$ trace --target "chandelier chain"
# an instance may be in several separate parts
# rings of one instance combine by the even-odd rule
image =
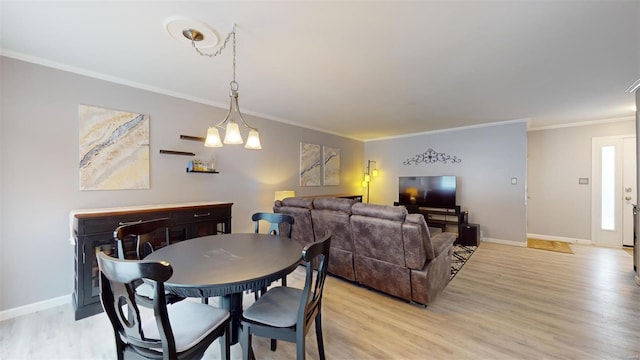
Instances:
[[[226,46],[233,35],[234,57],[235,59],[235,23],[232,30],[229,34],[228,34],[224,41],[222,46],[216,51],[212,53],[206,53],[201,51],[196,45],[195,39],[191,39],[191,42],[192,46],[196,51],[199,55],[204,56],[211,58],[221,55]]]
[[[232,76],[232,80],[230,84],[232,91],[237,91],[239,87],[236,81],[236,38],[235,33],[236,29],[236,25],[234,24],[232,31],[228,34],[223,43],[221,47],[216,51],[212,53],[207,53],[203,52],[197,47],[194,38],[191,41],[192,46],[200,56],[205,56],[211,58],[221,55],[226,48],[230,40],[232,40],[232,47],[233,57],[232,70],[233,68]]]

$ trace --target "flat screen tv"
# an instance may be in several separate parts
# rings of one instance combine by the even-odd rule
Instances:
[[[417,177],[399,177],[399,204],[407,206],[452,209],[456,208],[456,176],[419,176]]]

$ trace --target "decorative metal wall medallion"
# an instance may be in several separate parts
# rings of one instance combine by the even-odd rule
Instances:
[[[417,165],[421,163],[430,164],[434,164],[438,162],[447,163],[459,163],[463,160],[456,156],[452,156],[444,153],[437,152],[430,147],[427,151],[421,154],[417,154],[412,158],[408,159],[403,162],[404,165]]]

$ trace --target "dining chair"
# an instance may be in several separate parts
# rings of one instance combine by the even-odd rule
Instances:
[[[270,224],[267,233],[270,235],[281,235],[281,230],[283,230],[285,236],[291,239],[292,235],[292,227],[294,223],[294,217],[286,214],[260,212],[252,214],[252,219],[254,222],[254,232],[259,234],[260,221],[264,221]],[[255,300],[258,300],[259,296],[267,291],[267,287],[264,287],[258,291],[254,291],[254,296]],[[271,350],[275,351],[277,347],[276,339],[271,339]],[[285,274],[281,279],[281,286],[287,286],[286,276]]]
[[[127,251],[129,248],[125,242],[134,240],[135,259],[141,260],[147,255],[154,250],[153,244],[149,241],[153,233],[159,230],[164,230],[165,241],[165,245],[170,245],[170,228],[176,224],[171,218],[160,218],[156,219],[127,223],[125,223],[114,229],[114,238],[117,244],[118,259],[126,259],[128,254]]]
[[[118,359],[131,358],[166,359],[200,359],[213,341],[220,338],[221,355],[222,359],[230,359],[230,316],[226,310],[190,301],[184,301],[173,304],[166,304],[164,282],[172,276],[173,268],[167,261],[121,260],[99,252],[97,256],[98,266],[100,273],[99,283],[101,303],[112,325],[114,332]],[[134,292],[134,282],[142,280],[154,281],[153,308],[139,307]]]
[[[292,227],[294,223],[294,218],[290,215],[275,213],[266,213],[260,212],[252,214],[252,221],[254,221],[254,232],[259,234],[260,221],[265,221],[269,223],[269,227],[267,233],[271,235],[286,236],[287,238],[291,238],[292,232]],[[282,286],[286,286],[286,276],[283,276],[282,280]],[[258,299],[258,292],[255,292],[255,298]],[[280,232],[284,230],[284,235]],[[264,293],[266,288],[261,291]]]
[[[114,230],[114,238],[116,242],[118,258],[122,260],[131,259],[141,260],[155,250],[151,241],[150,241],[155,233],[164,230],[165,246],[170,244],[170,228],[176,224],[172,219],[166,218],[155,219],[128,223],[123,224]],[[139,281],[135,289],[138,296],[138,302],[147,307],[152,307],[153,301],[153,288],[150,284]],[[164,294],[168,303],[174,303],[182,300],[185,298],[168,292]],[[131,256],[132,251],[126,251],[130,248],[128,245],[130,241],[134,241],[135,256]]]
[[[285,232],[284,236],[291,238],[292,231],[292,227],[294,223],[294,218],[290,215],[275,213],[268,213],[261,212],[252,214],[252,221],[254,221],[254,227],[255,233],[259,233],[259,229],[260,221],[264,221],[268,222],[270,226],[267,233],[271,235],[281,235],[281,230],[284,228]]]
[[[304,289],[283,286],[271,288],[247,309],[242,313],[241,320],[242,333],[240,339],[243,350],[243,359],[248,360],[253,354],[251,343],[253,335],[292,342],[296,343],[296,358],[300,360],[305,359],[305,338],[312,323],[315,322],[315,326],[319,355],[319,359],[325,359],[321,322],[321,307],[323,290],[328,269],[331,235],[327,233],[321,240],[307,245],[302,251],[302,259],[306,268],[306,273]]]

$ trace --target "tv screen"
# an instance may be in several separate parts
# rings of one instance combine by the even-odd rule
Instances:
[[[456,176],[420,176],[418,177],[399,177],[399,205],[422,207],[454,209],[456,206]]]

